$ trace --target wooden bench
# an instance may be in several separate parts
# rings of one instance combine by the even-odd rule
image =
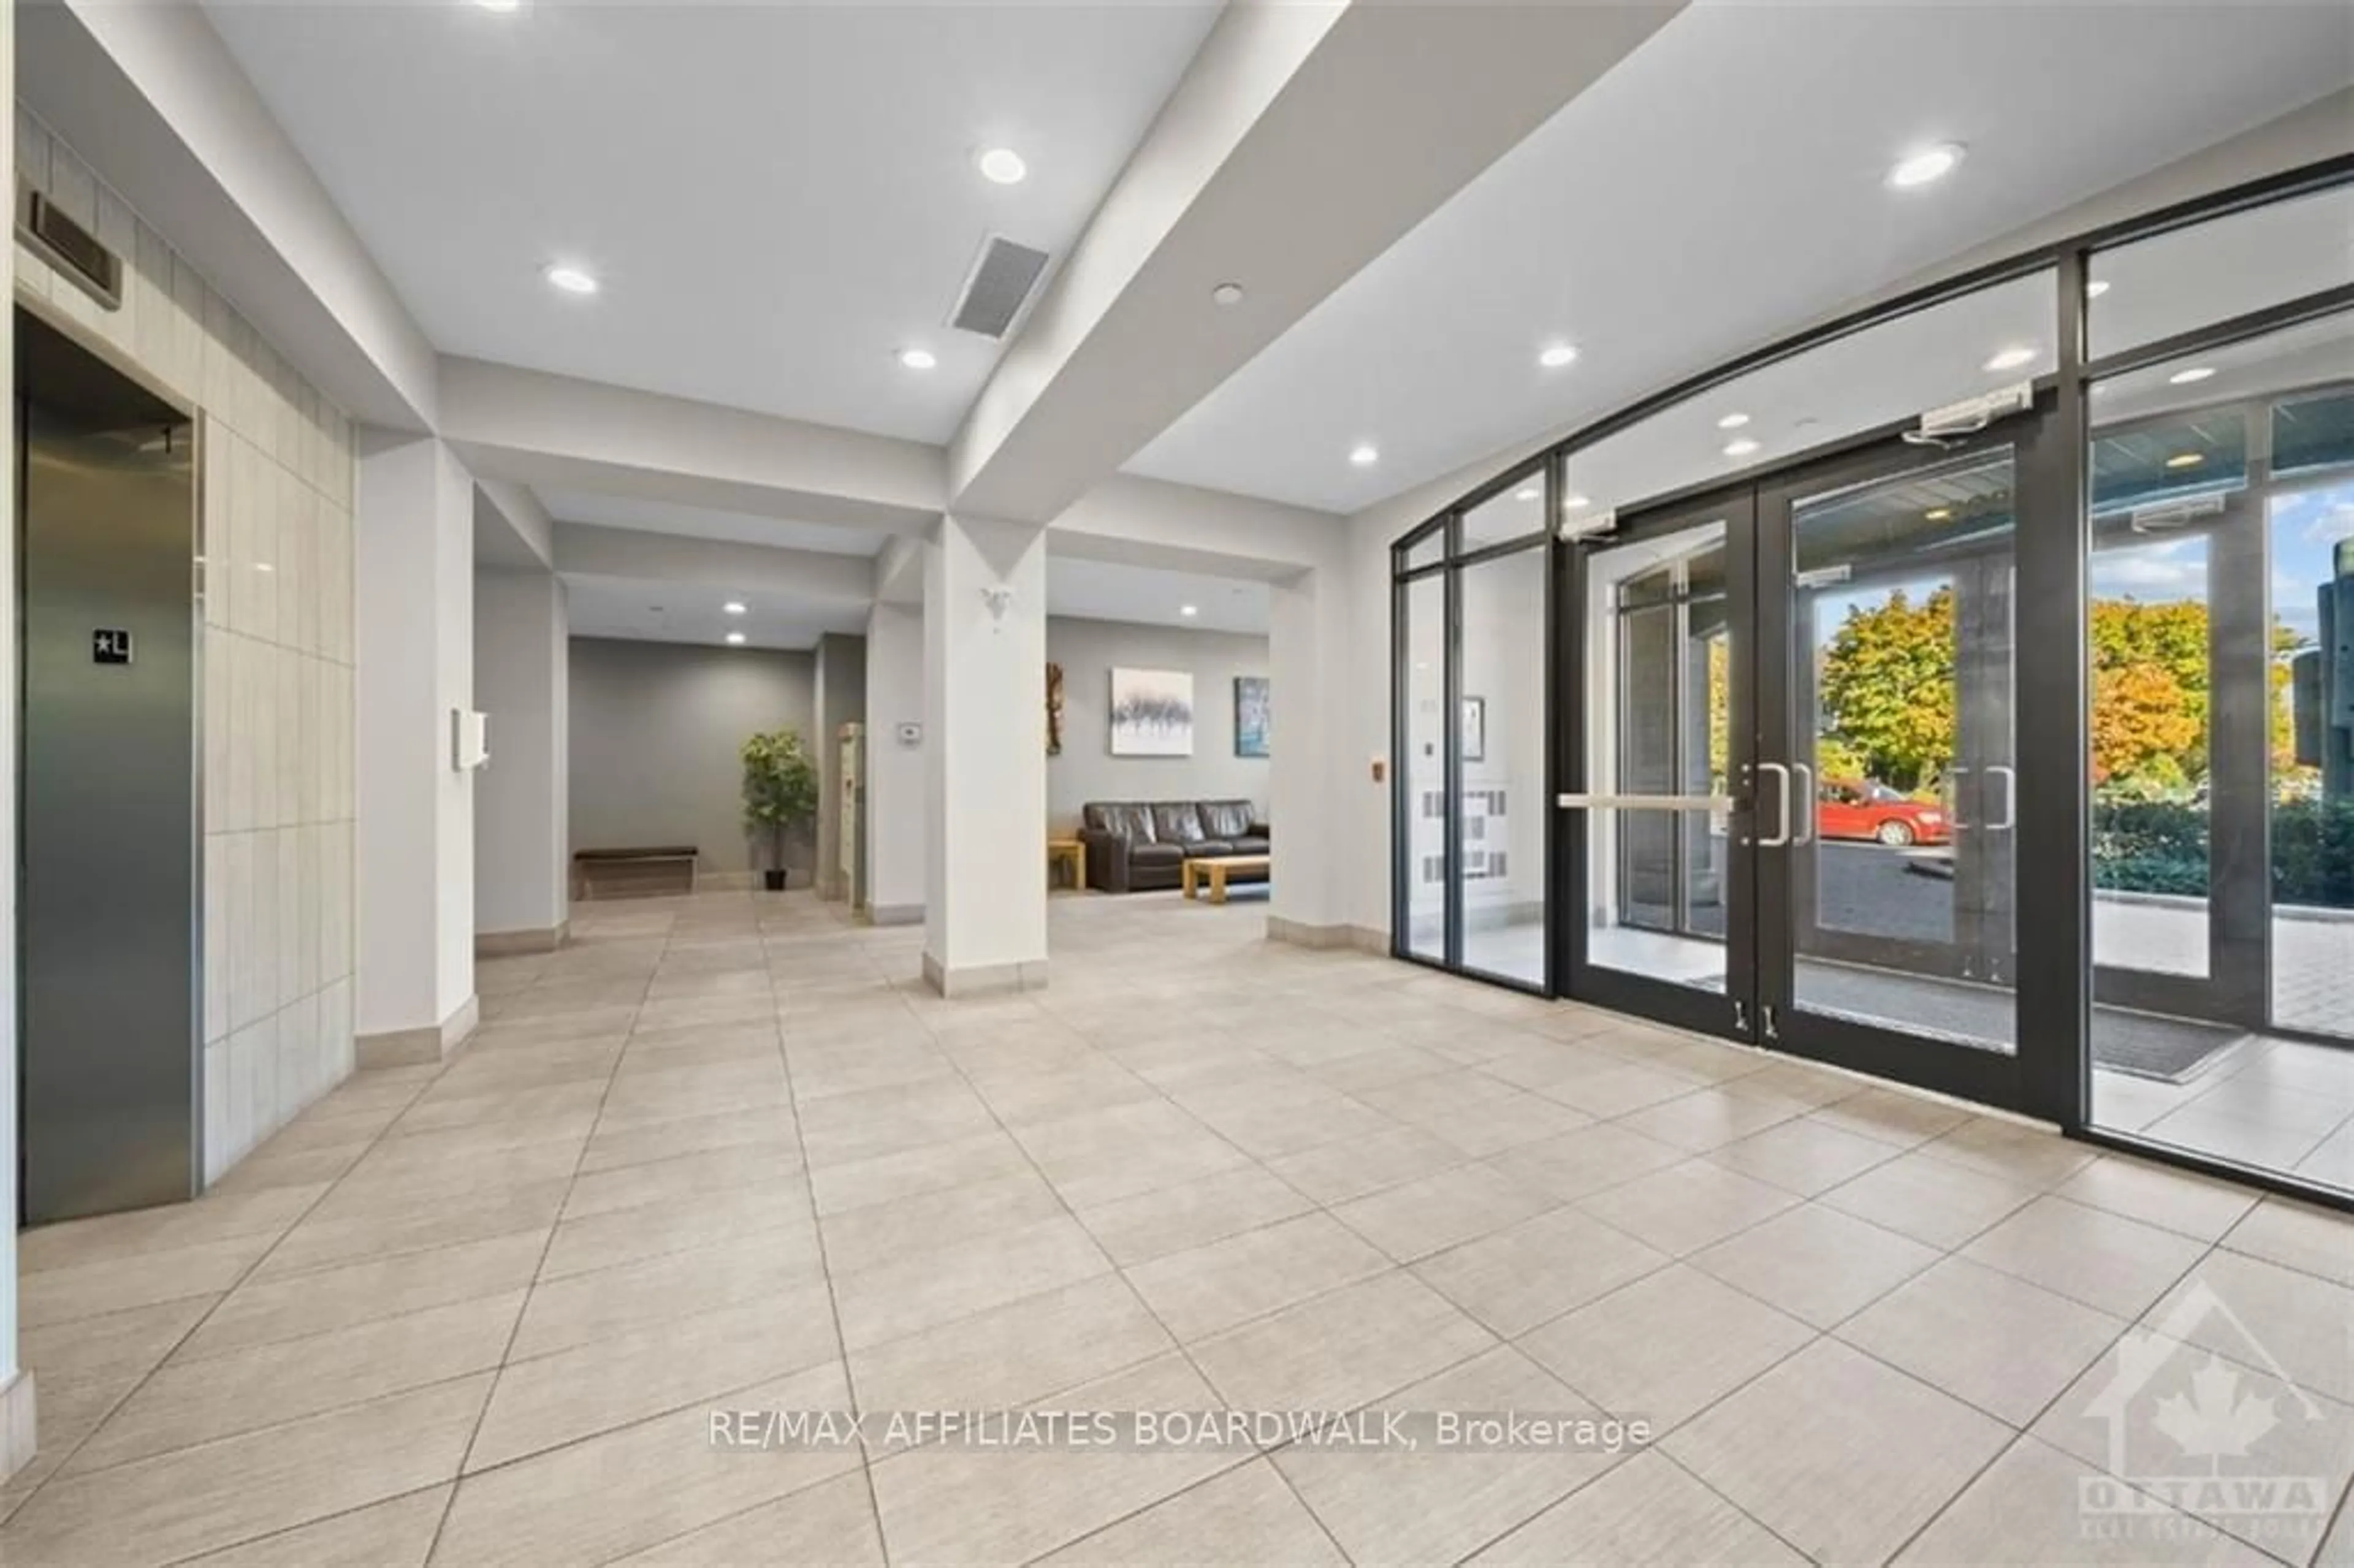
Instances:
[[[699,851],[695,845],[667,845],[578,850],[573,856],[577,895],[584,899],[610,896],[651,895],[693,892]]]

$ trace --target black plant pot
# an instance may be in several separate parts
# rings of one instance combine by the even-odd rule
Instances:
[[[770,892],[780,892],[786,890],[788,873],[783,869],[768,869],[763,872],[764,889]]]

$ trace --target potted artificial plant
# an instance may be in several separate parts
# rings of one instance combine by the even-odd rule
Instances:
[[[765,844],[764,886],[771,892],[786,887],[784,848],[787,833],[815,816],[819,789],[815,768],[804,741],[797,730],[789,726],[771,732],[754,734],[743,744],[740,754],[743,767],[742,789],[747,831]]]

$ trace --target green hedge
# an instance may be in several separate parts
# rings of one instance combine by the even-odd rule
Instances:
[[[2209,810],[2201,804],[2158,801],[2096,801],[2094,809],[2093,850],[2095,886],[2105,890],[2201,896],[2208,893]],[[2332,801],[2311,800],[2275,803],[2272,821],[2273,897],[2276,902],[2354,909],[2354,799]]]

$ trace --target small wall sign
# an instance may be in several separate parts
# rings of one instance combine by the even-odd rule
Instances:
[[[133,634],[126,629],[96,629],[92,634],[92,662],[102,665],[130,665],[133,662]]]

